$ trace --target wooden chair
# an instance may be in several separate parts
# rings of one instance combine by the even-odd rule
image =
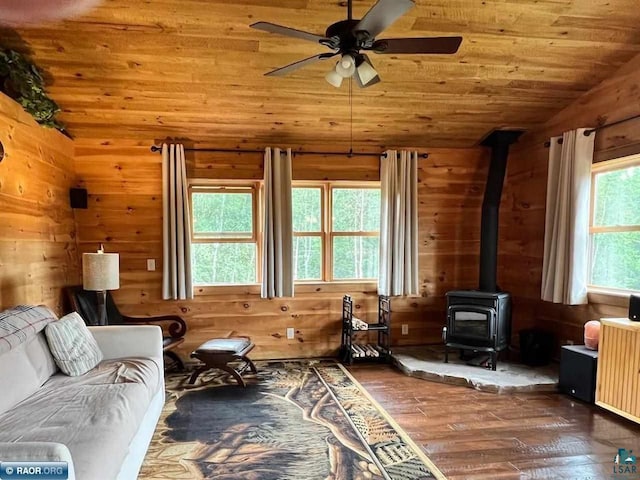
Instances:
[[[184,369],[184,365],[181,358],[172,350],[183,343],[187,328],[185,321],[177,315],[170,315],[150,317],[132,317],[121,314],[109,292],[107,292],[106,302],[107,314],[107,324],[114,325],[159,324],[163,326],[163,349],[165,357],[172,361],[165,366],[166,370],[173,367]],[[65,294],[69,302],[71,309],[76,311],[83,319],[87,325],[98,325],[100,316],[98,305],[97,292],[84,290],[81,286],[65,287]]]

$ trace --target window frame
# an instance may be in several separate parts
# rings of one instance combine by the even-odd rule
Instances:
[[[194,284],[196,295],[212,295],[218,293],[257,293],[262,277],[262,236],[263,180],[223,180],[189,179],[188,196],[190,211],[190,238],[192,243],[255,243],[257,258],[256,273],[257,281],[253,283],[231,284]],[[193,193],[222,191],[226,190],[243,189],[251,191],[252,197],[253,232],[251,237],[229,237],[223,238],[209,237],[195,234],[194,226]],[[292,232],[294,236],[313,236],[321,238],[321,279],[295,280],[295,284],[300,286],[302,291],[315,285],[354,285],[373,284],[377,282],[378,278],[348,279],[333,280],[333,238],[340,236],[367,236],[380,237],[380,231],[372,232],[333,232],[333,190],[353,188],[362,189],[381,189],[380,181],[350,181],[340,180],[336,181],[294,180],[291,188],[320,188],[321,232]]]
[[[354,231],[342,232],[334,232],[333,227],[333,191],[341,189],[375,189],[380,190],[381,186],[380,181],[301,181],[293,180],[291,189],[300,188],[319,188],[321,192],[321,232],[293,232],[293,236],[319,236],[321,240],[321,252],[322,278],[317,280],[295,280],[295,284],[330,283],[372,283],[377,282],[378,278],[367,278],[335,279],[333,275],[333,245],[335,237],[376,237],[380,238],[380,230],[358,232]]]
[[[188,184],[188,197],[190,212],[190,239],[192,244],[242,243],[253,243],[256,247],[256,281],[249,283],[228,283],[194,284],[195,288],[205,291],[210,288],[220,288],[239,287],[249,285],[259,285],[262,277],[262,264],[260,260],[262,256],[262,228],[260,215],[262,198],[262,181],[230,180],[223,181],[213,180],[190,180]],[[252,233],[251,237],[242,236],[238,237],[227,236],[223,237],[208,236],[201,234],[196,234],[193,204],[193,193],[234,193],[232,192],[243,193],[250,192],[252,196]]]
[[[640,224],[635,225],[615,226],[595,226],[594,222],[596,202],[596,177],[600,174],[633,167],[640,167],[640,154],[632,155],[599,162],[592,164],[591,173],[590,203],[589,220],[588,275],[587,290],[591,297],[602,296],[621,297],[625,298],[632,294],[640,293],[638,290],[625,289],[608,286],[598,285],[591,284],[593,262],[593,250],[594,246],[593,235],[599,233],[612,233],[635,232],[640,231]]]

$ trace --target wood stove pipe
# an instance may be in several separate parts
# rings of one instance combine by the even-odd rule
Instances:
[[[497,261],[499,218],[499,210],[510,145],[515,142],[523,132],[518,130],[495,130],[482,141],[481,145],[491,147],[491,159],[482,208],[480,256],[479,283],[479,290],[487,292],[497,292]]]

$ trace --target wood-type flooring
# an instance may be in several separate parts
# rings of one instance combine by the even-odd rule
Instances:
[[[389,366],[371,365],[355,365],[349,369],[355,377],[390,414],[450,480],[509,479],[551,479],[608,480],[616,478],[628,478],[639,479],[640,475],[614,475],[614,458],[621,447],[640,455],[640,426],[603,410],[558,393],[537,393],[506,395],[480,392],[470,388],[437,383],[409,377]]]

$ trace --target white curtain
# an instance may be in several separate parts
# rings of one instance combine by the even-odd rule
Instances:
[[[550,144],[547,189],[544,250],[541,295],[542,300],[570,305],[585,304],[587,300],[589,228],[591,165],[592,167],[595,135],[584,136],[584,128],[563,133],[562,137],[552,137]]]
[[[262,298],[285,297],[293,297],[293,239],[291,190],[292,176],[291,170],[292,162],[291,148],[284,152],[277,148],[266,148],[264,159],[264,207],[262,267],[262,283],[261,294]]]
[[[380,238],[380,259],[378,292],[383,295],[417,295],[419,291],[418,258],[418,225],[417,172],[418,154],[415,152],[388,150],[381,159],[381,215]]]
[[[183,144],[163,144],[162,149],[163,207],[163,299],[188,299],[193,298],[193,293],[191,269],[190,219],[185,156]]]

